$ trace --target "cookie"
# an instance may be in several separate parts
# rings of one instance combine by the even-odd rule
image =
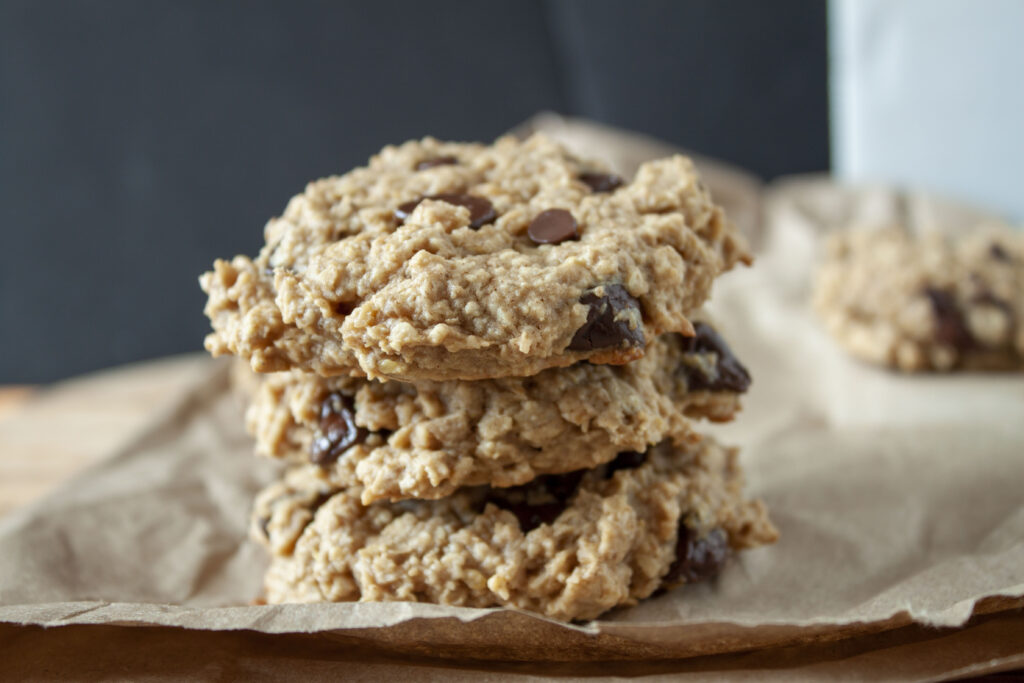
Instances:
[[[737,263],[751,261],[744,241],[713,202],[688,158],[676,156],[643,164],[630,183],[602,170],[599,165],[579,160],[551,140],[539,135],[522,142],[507,136],[488,146],[426,139],[384,149],[365,167],[309,184],[265,230],[266,245],[254,260],[242,256],[219,262],[199,280],[209,298],[205,311],[214,327],[205,344],[214,355],[231,353],[247,359],[256,372],[300,370],[326,376],[351,375],[402,380],[469,380],[528,375],[580,362],[621,364],[642,357],[646,344],[664,332],[693,333],[689,315],[707,299],[714,278]]]
[[[718,421],[731,420],[750,381],[750,375],[711,326],[697,321],[695,338],[669,334],[651,341],[644,358],[621,367],[580,362],[568,368],[550,369],[532,377],[489,380],[403,383],[343,377],[327,378],[296,372],[265,375],[246,415],[249,429],[257,438],[257,452],[298,462],[312,462],[326,468],[335,483],[360,486],[364,505],[379,499],[441,498],[464,486],[487,484],[503,488],[525,483],[537,476],[597,466],[625,451],[642,451],[672,434],[687,431],[690,418],[703,417]]]
[[[852,354],[868,361],[908,371],[971,369],[1023,369],[1024,360],[1024,233],[993,229],[972,231],[956,241],[935,233],[916,236],[896,228],[875,230],[851,230],[836,234],[829,240],[827,257],[817,276],[813,303],[830,333]]]
[[[736,451],[706,438],[696,444],[664,442],[644,454],[626,453],[596,469],[542,477],[525,486],[510,489],[468,488],[440,500],[362,505],[358,488],[335,490],[315,466],[297,469],[259,495],[253,514],[252,532],[274,555],[264,583],[268,603],[334,601],[418,601],[471,607],[512,606],[565,620],[594,618],[613,607],[633,604],[660,589],[710,578],[720,571],[735,551],[773,542],[778,536],[761,503],[744,499]]]

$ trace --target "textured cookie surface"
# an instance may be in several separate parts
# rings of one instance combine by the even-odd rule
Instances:
[[[936,233],[917,237],[898,229],[844,231],[833,236],[828,245],[828,255],[817,276],[814,304],[830,332],[850,353],[869,361],[909,371],[966,369],[1019,369],[1024,366],[1024,234],[1001,230],[977,230],[955,242]]]
[[[219,261],[200,281],[209,296],[206,311],[215,331],[205,341],[212,354],[232,353],[247,359],[259,373],[299,369],[326,376],[358,375],[406,380],[477,379],[527,375],[586,359],[596,363],[624,363],[642,356],[646,343],[662,332],[690,332],[689,314],[707,298],[713,278],[739,261],[750,261],[745,244],[712,201],[688,159],[678,156],[644,164],[628,184],[573,156],[547,138],[537,135],[524,142],[504,137],[491,146],[423,140],[385,148],[363,168],[309,184],[265,230],[266,245],[257,257]]]
[[[527,486],[510,489],[468,488],[442,500],[361,504],[358,489],[335,490],[316,467],[298,468],[260,494],[253,513],[253,535],[270,548],[273,558],[265,582],[268,602],[365,601],[416,601],[465,606],[513,606],[565,620],[593,618],[613,607],[633,604],[661,588],[715,576],[735,550],[773,542],[777,534],[760,502],[744,500],[735,451],[706,439],[696,444],[661,443],[644,454],[628,453],[597,469],[539,478]]]
[[[550,369],[529,378],[504,378],[495,380],[403,383],[343,377],[327,378],[297,371],[264,375],[246,417],[261,453],[298,462],[314,462],[329,470],[330,479],[341,485],[361,485],[363,504],[380,499],[437,498],[451,494],[457,487],[484,484],[505,487],[522,484],[537,476],[591,467],[610,461],[621,451],[642,451],[672,434],[686,433],[690,418],[731,419],[751,378],[712,327],[698,321],[695,338],[667,334],[652,341],[644,358],[623,366],[598,365],[582,362],[567,368]]]

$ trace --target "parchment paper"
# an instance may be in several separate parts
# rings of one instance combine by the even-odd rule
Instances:
[[[253,457],[237,400],[228,388],[226,364],[213,361],[146,426],[102,463],[45,499],[0,520],[0,622],[40,626],[103,625],[318,634],[340,644],[361,643],[393,652],[459,658],[556,661],[690,657],[865,635],[914,623],[935,627],[959,626],[975,613],[1019,607],[1024,591],[1024,381],[1020,375],[903,376],[851,360],[825,335],[808,308],[809,279],[823,232],[863,220],[951,221],[963,229],[963,215],[929,199],[878,188],[850,190],[821,179],[797,179],[770,187],[758,198],[752,179],[740,175],[732,191],[736,205],[764,207],[765,222],[749,224],[759,248],[756,267],[728,274],[716,286],[710,310],[754,377],[754,385],[736,422],[706,430],[743,446],[750,493],[765,499],[783,536],[777,545],[744,554],[713,584],[688,586],[592,623],[569,625],[510,610],[462,609],[407,603],[262,606],[249,604],[258,595],[264,561],[261,550],[245,539],[246,509],[255,491],[273,475],[271,464]],[[640,157],[664,153],[655,144],[645,148],[602,129],[548,117],[532,124],[566,136],[583,153],[605,157],[625,171]],[[1024,630],[1010,616],[1016,641],[1000,643],[1005,663],[1024,651]],[[726,167],[715,183],[729,182]],[[29,410],[47,410],[44,400]]]

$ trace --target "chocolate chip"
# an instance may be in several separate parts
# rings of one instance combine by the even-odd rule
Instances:
[[[332,393],[322,402],[319,428],[311,443],[311,461],[321,466],[334,463],[347,449],[366,439],[367,431],[356,426],[350,399],[339,393]]]
[[[394,210],[395,217],[400,221],[404,221],[409,216],[422,200],[422,198],[408,201],[401,204]]]
[[[620,176],[610,173],[588,172],[583,172],[578,176],[580,180],[589,186],[594,193],[604,193],[613,191],[622,185],[624,181]]]
[[[663,584],[671,585],[683,582],[688,583],[696,582],[716,575],[724,565],[731,554],[731,550],[726,533],[721,529],[714,529],[703,537],[697,537],[692,530],[681,521],[678,528],[676,547],[676,558],[663,579]]]
[[[531,222],[527,231],[531,240],[538,244],[557,244],[566,240],[578,238],[577,223],[574,217],[569,211],[562,209],[549,209],[538,214]]]
[[[695,337],[683,338],[684,361],[678,371],[683,373],[686,378],[688,390],[729,391],[743,394],[751,385],[751,377],[721,336],[708,324],[698,321],[694,325]]]
[[[605,465],[604,477],[609,480],[617,471],[624,470],[635,469],[641,466],[646,462],[647,454],[633,451],[626,451],[618,454],[615,459]]]
[[[959,350],[965,350],[974,346],[974,339],[966,325],[961,312],[954,297],[950,292],[929,287],[924,290],[925,295],[929,299],[935,319],[935,338],[939,343],[954,347]]]
[[[467,194],[440,194],[430,198],[465,207],[470,211],[470,227],[476,229],[495,220],[497,216],[492,204],[488,199]]]
[[[491,489],[484,502],[493,504],[512,513],[517,518],[521,530],[525,534],[543,524],[553,523],[562,513],[581,482],[587,470],[578,470],[560,475],[546,475],[538,478],[525,485],[503,489]],[[536,500],[542,498],[548,500]]]
[[[470,228],[477,229],[488,223],[492,222],[497,218],[497,214],[489,200],[485,198],[467,194],[452,193],[441,194],[428,196],[402,203],[395,209],[394,214],[398,220],[404,221],[423,200],[428,199],[442,201],[449,204],[466,207],[470,212]]]
[[[458,163],[458,159],[454,156],[446,155],[419,161],[414,168],[418,171],[428,169],[444,165],[453,165]]]
[[[340,301],[335,303],[334,307],[335,313],[341,316],[346,316],[352,313],[357,304],[351,301]]]
[[[646,343],[641,322],[640,305],[638,300],[631,296],[621,284],[603,285],[603,295],[597,295],[596,288],[583,294],[579,301],[589,307],[586,322],[577,330],[568,347],[569,350],[582,351],[620,347],[642,347]]]
[[[1012,259],[1011,255],[998,243],[991,243],[989,250],[989,256],[996,260],[1004,262],[1010,262]]]

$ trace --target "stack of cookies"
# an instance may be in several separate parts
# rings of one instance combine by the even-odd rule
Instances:
[[[771,542],[777,535],[760,503],[744,499],[736,451],[692,431],[694,419],[730,420],[751,378],[711,325],[692,318],[708,297],[714,277],[749,258],[745,245],[701,184],[689,160],[678,156],[644,164],[629,183],[539,135],[524,141],[504,137],[490,146],[424,140],[382,150],[366,167],[312,183],[266,229],[266,245],[258,257],[220,261],[201,279],[214,332],[205,340],[209,352],[243,357],[257,374],[246,419],[260,453],[286,462],[281,478],[258,495],[252,514],[252,533],[272,555],[265,583],[267,602],[400,600],[480,607],[507,605],[562,619],[589,619],[665,588],[714,576],[736,550]]]

